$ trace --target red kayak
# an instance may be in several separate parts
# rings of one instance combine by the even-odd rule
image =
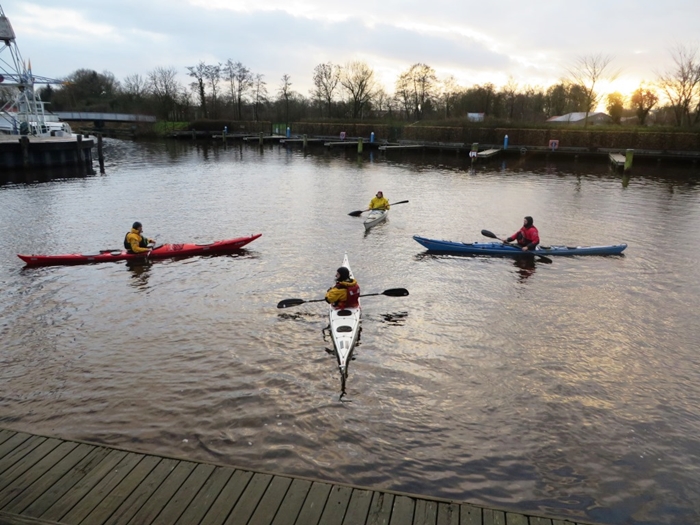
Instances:
[[[27,265],[34,266],[59,265],[70,265],[128,260],[160,259],[178,257],[186,257],[198,255],[210,255],[230,253],[240,249],[263,234],[256,234],[250,236],[208,243],[164,244],[156,247],[149,252],[138,254],[129,253],[125,250],[102,250],[98,253],[92,254],[37,255],[18,255]]]

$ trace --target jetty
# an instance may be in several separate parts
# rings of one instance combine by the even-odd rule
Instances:
[[[88,174],[93,173],[92,162],[92,149],[95,145],[95,141],[91,138],[79,134],[68,136],[43,137],[23,135],[0,135],[0,167],[7,169],[25,169],[76,166]]]
[[[467,503],[278,474],[159,455],[147,454],[85,442],[66,440],[0,428],[0,525],[76,525],[81,524],[196,525],[472,525],[589,525],[580,522],[481,507]]]

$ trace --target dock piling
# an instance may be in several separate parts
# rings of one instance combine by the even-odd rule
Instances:
[[[476,143],[472,143],[471,150],[469,154],[471,161],[472,165],[475,162],[478,156],[478,143],[474,142]]]
[[[101,175],[105,173],[104,165],[103,144],[103,138],[100,132],[97,136],[97,145],[98,159],[100,171]]]
[[[308,139],[307,134],[304,134],[303,137],[303,148],[306,149],[308,144]]]
[[[263,132],[260,132],[259,135],[259,146],[262,147],[263,147],[264,142],[263,139]]]
[[[357,151],[358,153],[362,153],[363,151],[363,138],[359,136],[357,146]]]
[[[625,158],[624,171],[625,173],[629,172],[632,168],[634,153],[634,149],[627,149]]]
[[[31,167],[31,163],[29,151],[29,139],[26,135],[20,137],[19,141],[21,149],[22,155],[22,163],[24,168],[27,169]]]

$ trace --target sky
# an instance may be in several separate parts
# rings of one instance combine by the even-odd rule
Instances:
[[[175,67],[183,84],[191,83],[186,67],[204,63],[240,62],[254,74],[262,74],[270,94],[276,94],[284,74],[291,75],[292,90],[308,97],[315,65],[330,62],[341,66],[356,60],[367,62],[387,93],[393,93],[396,79],[414,63],[431,65],[441,80],[451,75],[462,88],[490,82],[500,87],[512,79],[521,89],[528,85],[546,87],[562,80],[578,58],[601,54],[613,57],[609,70],[619,72],[616,82],[601,85],[601,92],[619,91],[628,95],[643,82],[650,82],[673,66],[671,50],[680,45],[697,47],[700,36],[700,0],[590,0],[573,2],[569,0],[501,0],[481,3],[470,0],[375,1],[281,0],[0,0],[0,4],[13,27],[23,59],[31,61],[33,74],[60,80],[80,68],[111,72],[120,80],[131,74],[145,75],[156,67]]]

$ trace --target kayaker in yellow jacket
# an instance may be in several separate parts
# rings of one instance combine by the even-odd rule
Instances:
[[[350,277],[348,268],[344,267],[339,267],[336,273],[336,282],[334,286],[328,289],[325,299],[325,301],[339,309],[353,307],[357,307],[359,303],[360,287],[356,280]]]
[[[141,223],[137,221],[133,223],[131,231],[126,234],[124,241],[124,248],[131,253],[142,253],[150,251],[149,244],[155,244],[154,240],[147,238],[142,235],[143,228]]]
[[[389,210],[390,206],[389,202],[383,195],[383,191],[378,191],[376,195],[372,199],[369,204],[369,210],[376,209],[384,209]]]

